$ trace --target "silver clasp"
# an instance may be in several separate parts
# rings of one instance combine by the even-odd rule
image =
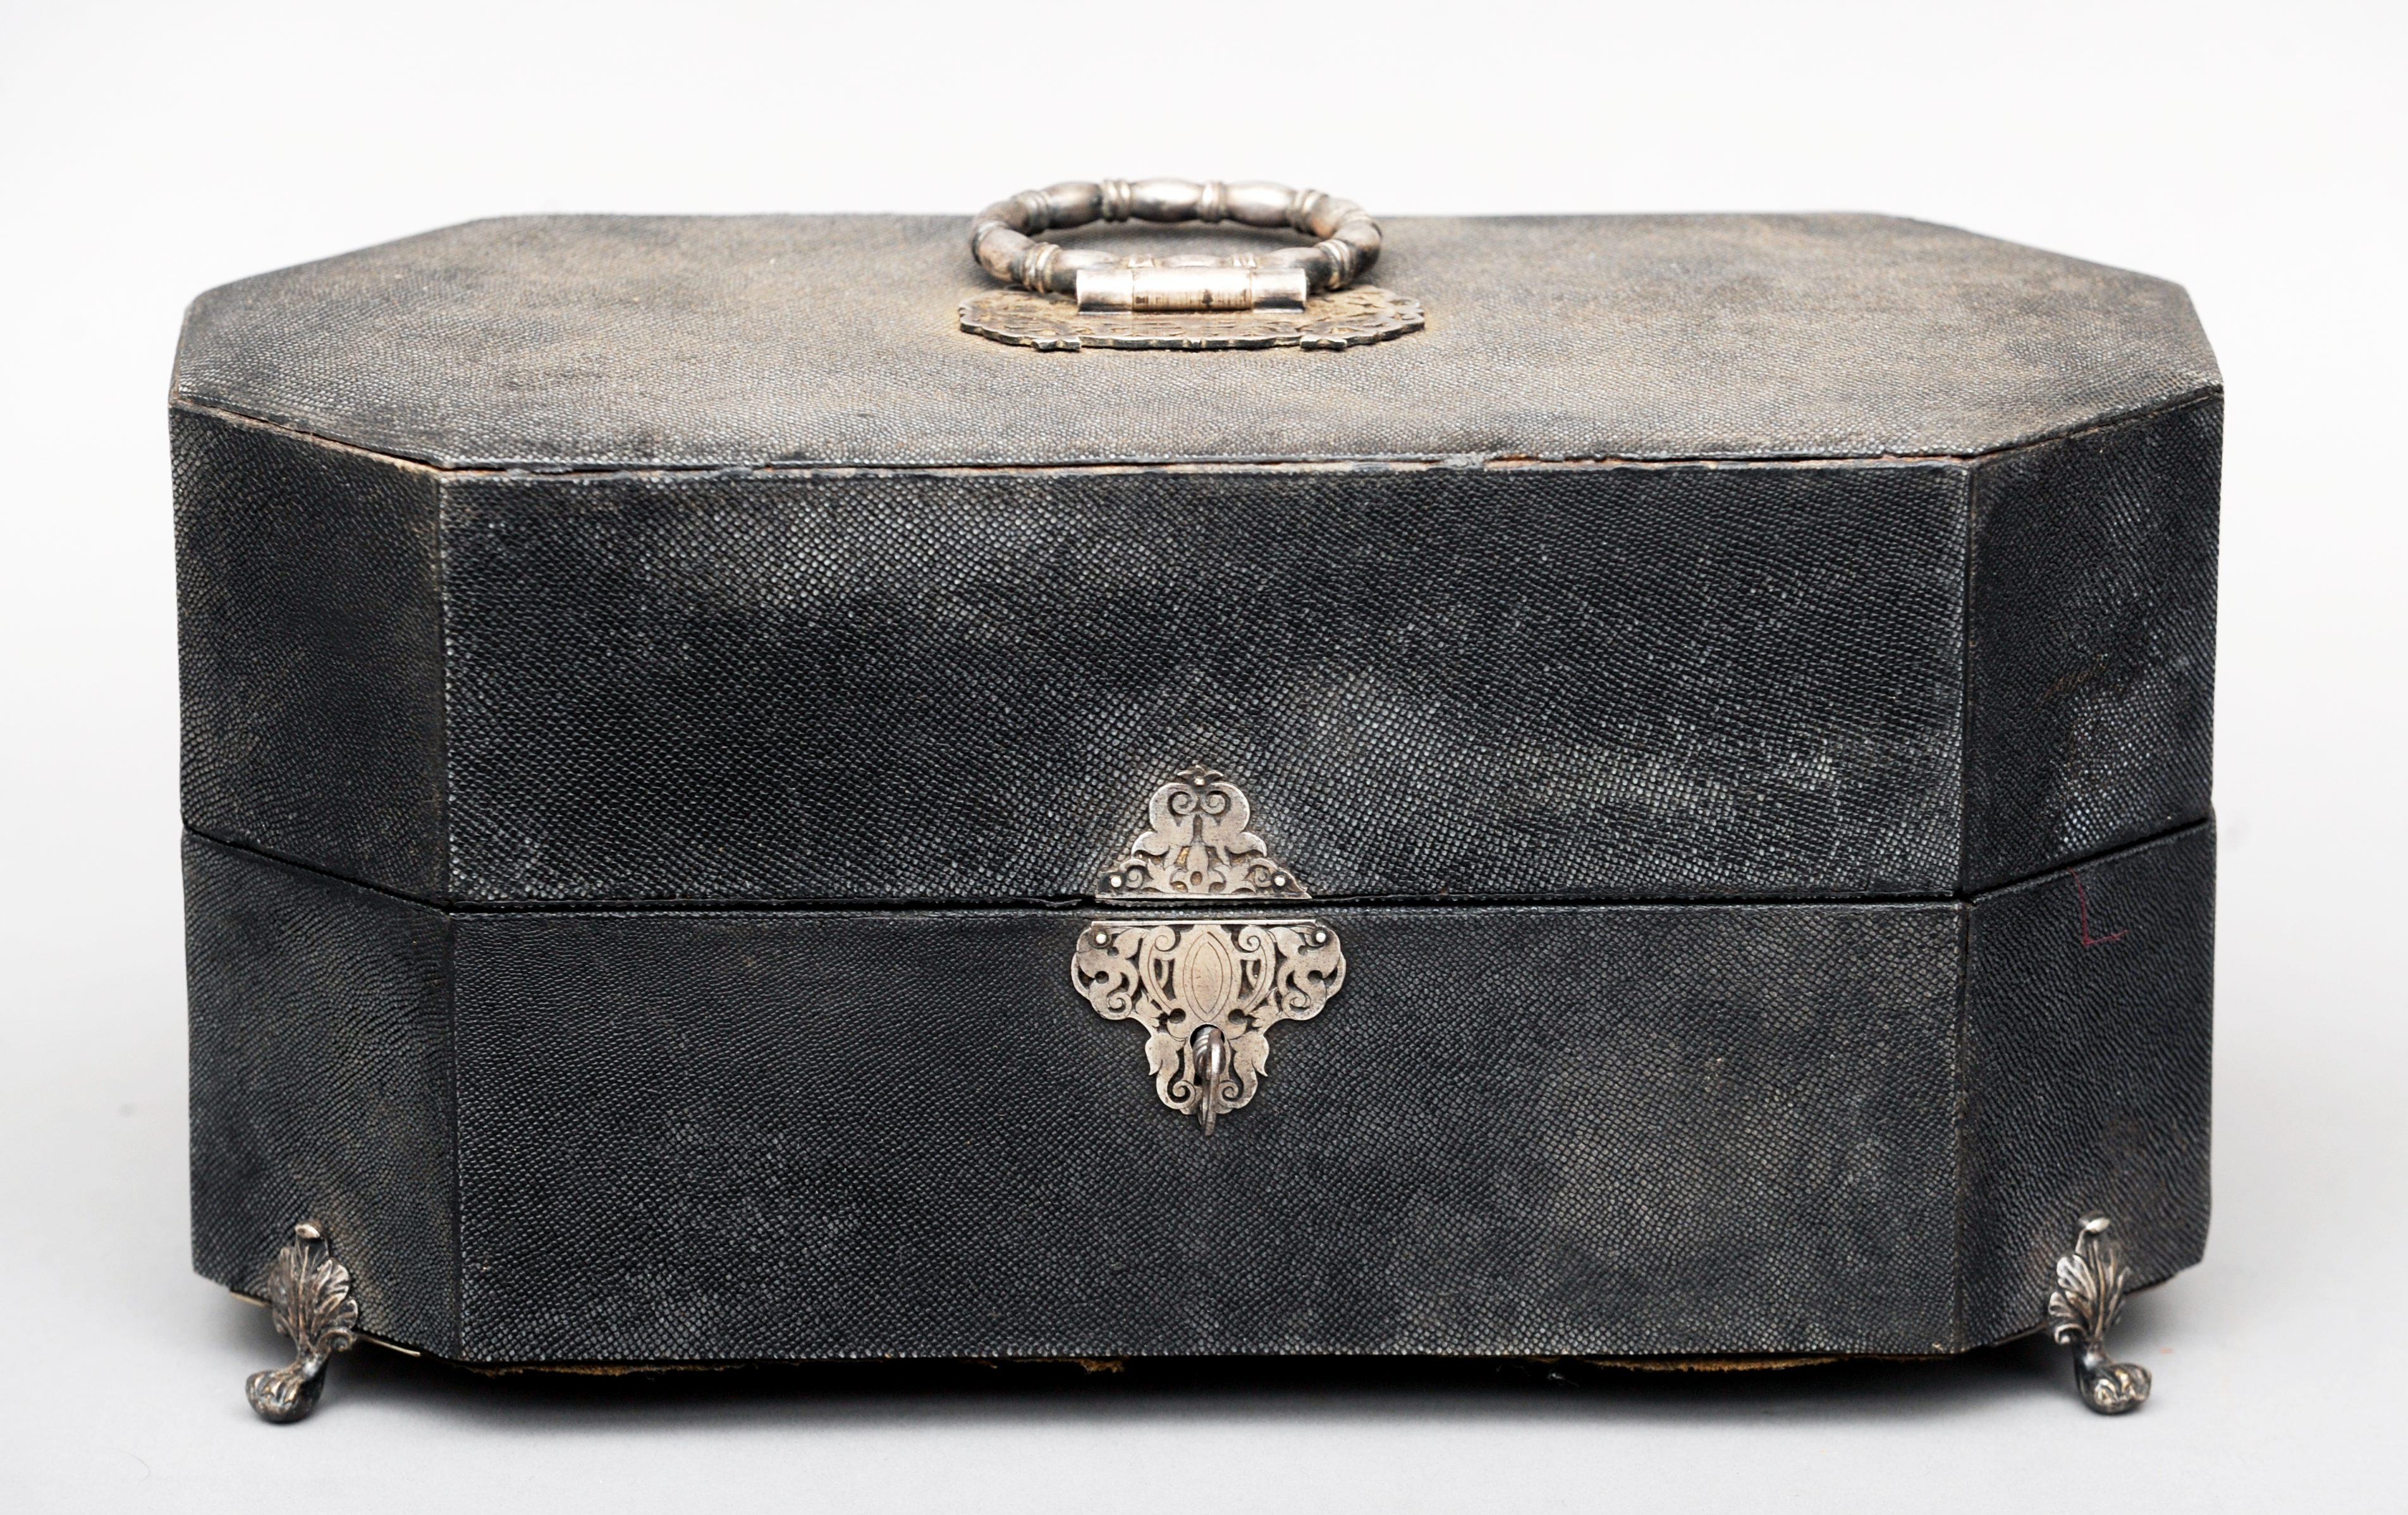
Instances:
[[[1232,915],[1194,909],[1142,919],[1116,916],[1088,922],[1069,964],[1072,987],[1101,1017],[1138,1022],[1145,1031],[1144,1057],[1162,1105],[1199,1119],[1205,1134],[1253,1099],[1269,1056],[1268,1033],[1279,1025],[1313,1018],[1343,985],[1347,964],[1337,934],[1326,922],[1310,916]],[[1241,788],[1217,771],[1193,767],[1155,788],[1148,803],[1147,824],[1107,873],[1099,901],[1181,906],[1307,900],[1306,890],[1251,827],[1253,809]]]

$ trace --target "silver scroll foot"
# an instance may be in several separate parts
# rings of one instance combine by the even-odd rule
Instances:
[[[283,1367],[253,1373],[246,1381],[246,1395],[255,1411],[268,1421],[281,1423],[303,1420],[314,1409],[323,1387],[323,1371],[332,1355],[353,1345],[359,1312],[348,1270],[336,1261],[319,1225],[306,1220],[294,1228],[293,1238],[279,1250],[267,1287],[267,1304],[278,1330],[294,1343],[294,1361]]]
[[[2152,1378],[2147,1368],[2116,1361],[2105,1351],[2105,1338],[2121,1309],[2128,1276],[2116,1247],[2104,1236],[2112,1223],[2106,1215],[2092,1212],[2082,1219],[2072,1251],[2059,1257],[2047,1306],[2054,1340],[2071,1349],[2078,1392],[2089,1407],[2101,1414],[2122,1414],[2143,1406],[2151,1392]]]

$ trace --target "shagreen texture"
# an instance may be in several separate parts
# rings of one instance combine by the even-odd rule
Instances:
[[[2039,1328],[2083,1216],[2112,1214],[2127,1288],[2196,1262],[2206,1231],[2214,844],[2209,797],[2221,382],[2185,296],[2172,284],[1940,227],[1860,215],[1385,221],[1379,275],[1419,301],[1423,331],[1358,349],[1046,354],[957,330],[960,303],[990,287],[952,217],[524,218],[471,224],[225,286],[192,308],[173,387],[197,1267],[257,1295],[305,1218],[338,1245],[360,1334],[475,1363],[655,1363],[853,1356],[1386,1352],[1665,1355],[1947,1352]],[[1197,904],[1125,883],[1178,858],[1148,799],[1191,768],[1213,769],[1253,803],[1229,876],[1278,873],[1262,899]],[[1065,973],[1097,929],[1157,943],[1146,1035],[1099,1016]],[[1224,227],[1120,224],[1062,232],[1063,250],[1175,257],[1260,248]],[[1262,974],[1326,949],[1324,1004],[1248,1046]]]

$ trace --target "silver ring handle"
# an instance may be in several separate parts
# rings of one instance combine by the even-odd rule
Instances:
[[[1154,180],[1066,182],[1023,193],[982,209],[970,225],[970,248],[978,263],[993,277],[1039,294],[1075,294],[1082,310],[1301,310],[1307,295],[1343,289],[1377,260],[1383,244],[1379,226],[1359,205],[1319,192],[1267,183]],[[1159,223],[1203,222],[1294,230],[1314,238],[1313,244],[1228,259],[1123,260],[1102,251],[1063,248],[1036,235],[1048,230],[1127,220]]]

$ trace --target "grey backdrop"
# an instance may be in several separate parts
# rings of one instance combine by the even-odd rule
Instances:
[[[1624,1508],[1659,1502],[1860,1510],[1917,1503],[2018,1510],[2114,1498],[2144,1508],[2382,1508],[2397,1500],[2395,1435],[2408,1398],[2400,887],[2403,499],[2402,28],[2397,7],[2031,4],[1945,14],[1916,6],[1386,7],[1296,14],[1297,35],[1153,71],[1153,57],[1203,46],[1176,15],[1112,10],[1118,47],[1074,50],[1067,19],[991,7],[591,4],[0,7],[0,1477],[13,1508],[596,1509],[716,1501],[855,1508],[1125,1508],[1208,1483],[1259,1508]],[[1946,1366],[1872,1366],[1731,1378],[1469,1373],[1267,1381],[976,1374],[903,1380],[715,1374],[691,1380],[479,1379],[371,1351],[345,1358],[319,1417],[291,1430],[254,1421],[238,1381],[279,1355],[264,1317],[187,1273],[165,379],[181,304],[224,280],[480,214],[554,210],[968,210],[1026,184],[1076,175],[1154,172],[1285,178],[1397,212],[1863,208],[1925,217],[2184,281],[2196,297],[2229,382],[2217,786],[2223,826],[2215,1220],[2206,1264],[2133,1305],[2119,1344],[2158,1373],[2157,1399],[2122,1422],[2080,1410],[2055,1350],[2016,1346]]]

